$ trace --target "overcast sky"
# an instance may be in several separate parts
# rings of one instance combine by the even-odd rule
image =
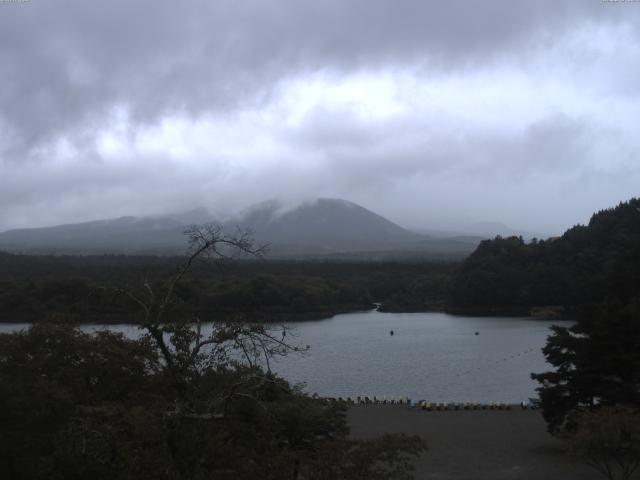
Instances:
[[[273,196],[292,201],[319,196],[347,198],[408,227],[447,228],[476,221],[502,221],[515,227],[551,234],[588,219],[592,212],[640,194],[640,3],[591,0],[474,1],[378,0],[135,1],[33,0],[0,3],[0,230],[122,216],[174,212],[202,205],[218,213],[234,211]]]

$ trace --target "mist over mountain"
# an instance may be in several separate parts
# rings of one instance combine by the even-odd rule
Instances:
[[[517,236],[521,236],[525,239],[530,239],[536,237],[538,238],[546,236],[532,232],[511,227],[502,222],[492,221],[480,221],[461,226],[460,231],[471,235],[475,235],[487,238],[493,238],[498,235],[504,237]]]
[[[179,245],[184,244],[184,237],[182,233],[186,224],[178,219],[170,217],[127,217],[40,228],[11,230],[0,234],[0,248],[25,253],[130,253],[135,252],[170,253]]]
[[[476,237],[437,238],[410,231],[355,203],[340,199],[320,198],[289,207],[277,200],[270,200],[251,206],[234,218],[220,222],[228,233],[238,228],[251,231],[257,243],[269,245],[270,256],[323,255],[360,252],[384,252],[401,251],[417,253],[452,254],[460,255],[470,253],[482,238]],[[179,214],[154,217],[126,217],[41,228],[10,230],[0,234],[0,249],[31,253],[179,253],[187,246],[182,232],[191,224],[216,222],[215,218],[203,207]]]
[[[499,236],[503,237],[520,236],[528,240],[535,238],[545,238],[556,235],[547,233],[533,232],[512,227],[501,222],[482,221],[484,222],[476,222],[469,224],[461,224],[460,226],[449,229],[417,228],[410,229],[421,234],[436,238],[450,238],[454,237],[472,239],[490,239]]]
[[[295,208],[286,210],[279,201],[273,200],[250,207],[238,221],[240,226],[254,231],[257,242],[271,244],[279,251],[287,248],[310,253],[346,251],[357,251],[395,249],[409,246],[413,242],[421,241],[421,235],[405,229],[381,216],[354,203],[339,199],[318,199],[305,202]]]

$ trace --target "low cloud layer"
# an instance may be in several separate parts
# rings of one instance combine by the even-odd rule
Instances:
[[[320,196],[342,197],[357,202],[409,227],[448,228],[479,220],[499,220],[517,227],[550,234],[587,219],[591,212],[638,194],[640,182],[639,138],[636,119],[640,106],[640,4],[633,2],[569,1],[494,2],[288,1],[89,2],[78,0],[34,0],[0,4],[0,230],[129,215],[173,212],[201,205],[223,215],[273,196],[292,200]]]

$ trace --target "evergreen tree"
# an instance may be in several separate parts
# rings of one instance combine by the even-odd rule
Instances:
[[[542,406],[542,410],[550,431],[554,433],[565,430],[571,431],[575,427],[574,417],[576,413],[604,406],[621,406],[640,407],[640,304],[637,300],[624,305],[619,302],[611,302],[585,310],[579,321],[571,327],[554,326],[543,351],[548,361],[557,370],[531,376],[542,384],[538,389]]]

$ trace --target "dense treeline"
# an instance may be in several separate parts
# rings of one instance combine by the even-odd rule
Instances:
[[[481,242],[476,251],[465,260],[452,283],[450,305],[451,311],[483,313],[528,313],[537,307],[543,312],[545,307],[558,307],[570,316],[582,305],[614,298],[625,304],[640,291],[640,199],[633,199],[617,206],[594,214],[587,226],[575,226],[560,237],[526,243],[520,237],[500,238]]]
[[[317,318],[338,313],[372,308],[373,302],[383,303],[383,309],[390,311],[413,311],[443,308],[451,275],[457,264],[436,262],[398,263],[299,261],[252,261],[203,261],[198,263],[177,292],[180,300],[175,310],[186,317],[195,315],[205,318],[240,316],[244,319],[264,321]],[[48,318],[70,318],[76,321],[111,322],[130,321],[131,304],[129,300],[103,287],[121,287],[132,288],[142,285],[144,281],[160,281],[170,275],[182,260],[178,257],[126,256],[113,255],[95,256],[31,256],[0,253],[0,321],[36,321]]]

